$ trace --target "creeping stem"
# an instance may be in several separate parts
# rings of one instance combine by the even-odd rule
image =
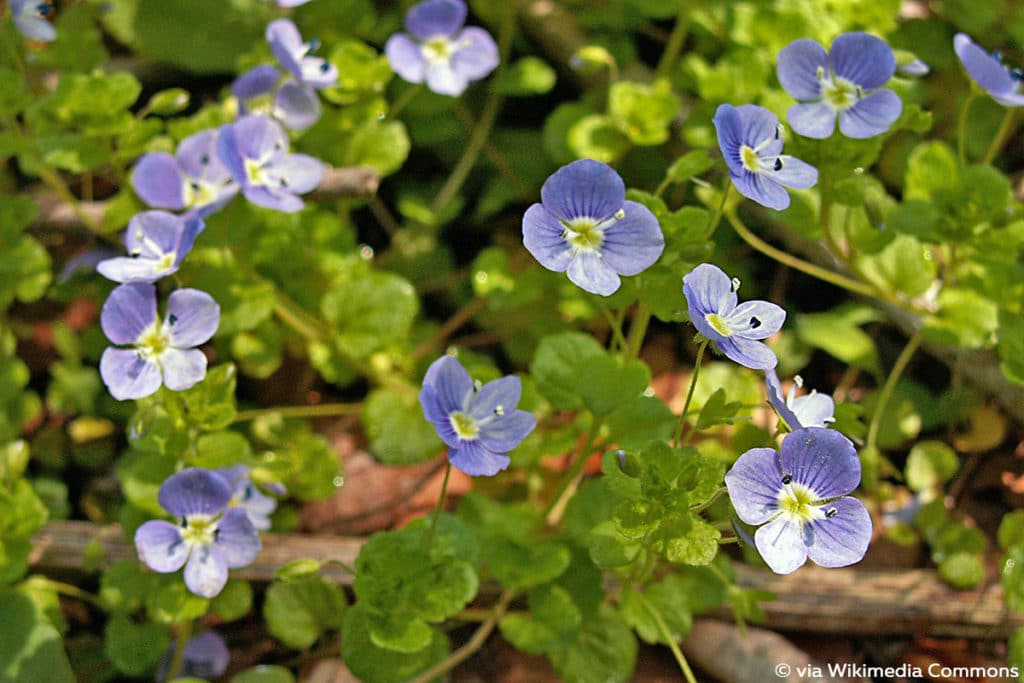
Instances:
[[[922,341],[920,330],[915,332],[897,358],[889,375],[880,392],[871,420],[868,432],[865,449],[870,451],[875,449],[881,422],[897,383],[912,357]]]
[[[655,78],[666,78],[677,60],[683,46],[688,30],[690,17],[693,13],[693,9],[688,2],[682,2],[673,29],[657,66]]]
[[[435,214],[440,213],[452,200],[457,194],[474,166],[489,137],[504,99],[496,90],[492,88],[468,143],[461,157],[435,198],[431,208]],[[495,78],[499,77],[505,67],[515,22],[515,3],[507,3],[504,7],[500,29],[498,45],[500,58],[498,70]]]
[[[1012,131],[1016,121],[1017,108],[1013,107],[1008,107],[998,130],[984,156],[981,163],[986,165],[991,163],[1002,148]]]
[[[641,298],[637,305],[631,324],[625,348],[627,359],[634,359],[638,357],[651,319],[651,311],[642,298]]]
[[[436,506],[428,533],[425,539],[424,549],[429,549],[431,545],[435,533],[439,518],[443,508],[452,467],[450,461],[446,465],[445,472],[437,506]]]
[[[503,592],[491,612],[489,618],[480,625],[467,643],[455,651],[446,659],[412,679],[409,683],[429,683],[451,670],[470,657],[483,646],[493,629],[505,614],[509,605],[516,596],[516,592],[510,589]]]
[[[621,316],[616,316],[602,298],[598,303],[601,310],[607,321],[612,332],[613,344],[619,348],[624,350],[628,348],[627,342],[622,331]]]
[[[687,415],[697,383],[704,353],[710,341],[709,339],[704,339],[701,343],[698,350],[695,362],[694,370],[692,374],[688,391],[682,410],[680,414],[680,419],[673,440],[673,447],[679,447]]]
[[[958,155],[961,167],[967,166],[966,149],[966,137],[967,123],[969,111],[972,104],[979,94],[977,87],[972,82],[970,91],[962,106],[958,126],[957,140],[958,148]]]
[[[886,300],[890,299],[870,285],[833,272],[809,262],[800,259],[769,245],[751,232],[739,219],[733,212],[727,212],[726,217],[736,232],[745,242],[756,250],[787,266],[851,292],[868,297]]]
[[[665,622],[660,612],[640,591],[636,591],[636,594],[646,610],[650,613],[655,622],[660,633],[665,640],[673,654],[680,669],[688,683],[696,683],[696,679],[677,643],[675,638]]]
[[[250,421],[269,414],[277,414],[287,418],[311,418],[333,416],[353,415],[361,413],[363,405],[360,401],[353,403],[329,403],[310,405],[275,406],[241,411],[237,412],[233,422],[239,422]]]
[[[175,646],[165,680],[172,681],[177,678],[184,661],[184,654],[187,643],[190,639],[193,627],[193,620],[187,620],[180,624],[176,636]]]
[[[705,240],[710,240],[719,225],[728,198],[731,192],[733,185],[731,180],[727,177],[724,183],[723,189],[721,191],[722,196],[719,204],[714,213],[713,213],[705,230],[704,235]]]
[[[584,443],[577,453],[576,459],[564,475],[557,491],[552,497],[545,508],[541,516],[541,520],[547,520],[549,524],[553,525],[557,524],[557,516],[556,511],[561,509],[564,499],[568,494],[573,483],[581,473],[589,457],[602,423],[595,418]]]

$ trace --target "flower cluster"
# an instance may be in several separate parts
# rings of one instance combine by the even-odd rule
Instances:
[[[448,457],[451,465],[471,476],[491,476],[509,466],[510,459],[507,453],[518,445],[536,426],[536,417],[527,411],[516,409],[521,395],[521,382],[517,376],[508,376],[483,384],[474,381],[458,360],[446,354],[432,364],[425,375],[419,397],[424,413],[448,448]]]
[[[244,567],[254,561],[261,548],[260,536],[244,507],[232,506],[233,490],[224,477],[216,473],[197,468],[187,468],[169,477],[162,485],[158,493],[158,500],[163,508],[178,520],[177,524],[162,520],[151,520],[138,527],[134,539],[139,559],[154,571],[165,573],[175,572],[184,567],[184,581],[189,590],[198,595],[211,598],[220,593],[228,579],[228,569]]]
[[[457,96],[466,90],[470,82],[484,78],[497,67],[499,60],[498,49],[490,34],[480,27],[464,27],[468,11],[463,0],[426,0],[410,8],[405,18],[406,33],[398,33],[390,37],[385,46],[385,53],[392,70],[406,81],[413,83],[426,83],[429,90],[442,95]]]
[[[754,448],[744,453],[725,476],[726,485],[736,514],[745,524],[760,525],[754,536],[756,548],[770,568],[777,573],[788,574],[803,565],[808,557],[823,567],[842,567],[858,562],[863,558],[871,537],[872,527],[870,516],[862,502],[848,495],[859,485],[861,473],[860,462],[852,442],[837,431],[816,428],[794,430],[784,438],[779,452],[770,448]]]

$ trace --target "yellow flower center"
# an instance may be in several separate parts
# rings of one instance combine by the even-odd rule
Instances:
[[[139,337],[135,345],[144,358],[148,358],[161,355],[170,345],[169,335],[165,334],[157,322],[147,328]]]
[[[265,185],[267,184],[264,170],[262,164],[258,161],[247,157],[244,162],[245,173],[251,185]]]
[[[435,37],[424,42],[422,46],[422,53],[425,59],[432,62],[444,62],[450,59],[454,51],[452,43],[445,37]]]
[[[740,149],[740,155],[743,166],[746,170],[753,172],[757,172],[761,170],[758,155],[754,148],[744,144]]]
[[[778,496],[779,507],[784,515],[801,522],[807,522],[821,516],[820,511],[813,504],[817,499],[812,490],[801,484],[791,482],[783,487]]]
[[[452,413],[449,417],[452,427],[461,440],[473,440],[477,438],[479,433],[479,428],[475,420],[467,414],[461,411],[457,411]]]
[[[181,533],[182,537],[186,544],[193,545],[207,545],[213,542],[216,536],[217,525],[214,518],[204,515],[191,515],[186,520],[186,524]]]
[[[835,76],[829,80],[823,80],[821,84],[823,100],[836,110],[844,110],[854,106],[863,94],[859,86],[841,77]]]
[[[726,323],[724,318],[720,315],[716,313],[710,313],[705,315],[705,320],[713,329],[724,337],[728,337],[732,335],[732,331]]]
[[[599,226],[599,222],[590,218],[577,218],[565,223],[564,237],[575,251],[599,251],[604,239],[603,231]]]

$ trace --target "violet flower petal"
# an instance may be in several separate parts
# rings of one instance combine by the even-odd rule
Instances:
[[[261,543],[259,535],[245,510],[239,507],[232,507],[217,522],[218,533],[213,545],[214,552],[221,558],[228,568],[237,568],[247,566],[255,560],[261,549]]]
[[[879,90],[868,95],[852,107],[839,113],[839,124],[840,130],[845,136],[856,139],[869,138],[887,131],[898,118],[902,112],[902,102],[898,95],[890,90]]]
[[[155,287],[151,284],[122,284],[112,291],[101,309],[100,322],[105,335],[115,344],[124,345],[134,343],[145,330],[156,322],[157,317]]]
[[[168,153],[158,152],[143,155],[135,166],[132,176],[132,183],[136,193],[146,204],[152,207],[171,210],[180,210],[185,207],[184,190],[185,180],[176,158]]]
[[[793,481],[809,488],[822,500],[850,494],[859,484],[861,476],[861,465],[855,448],[850,440],[838,431],[813,427],[792,431],[782,442],[780,460],[783,471],[793,476]]]
[[[165,325],[168,329],[171,343],[174,347],[183,348],[195,347],[208,341],[216,331],[219,321],[220,308],[210,295],[199,290],[188,288],[174,290],[168,298]]]
[[[179,527],[164,520],[151,520],[141,525],[136,531],[134,541],[139,559],[150,568],[161,573],[175,572],[184,565],[189,553],[189,547],[182,539]]]
[[[773,572],[784,575],[792,573],[806,562],[807,556],[807,548],[803,538],[801,525],[785,517],[780,517],[759,528],[755,533],[755,544],[758,551]]]
[[[101,378],[113,397],[119,400],[139,399],[154,394],[162,384],[160,368],[153,360],[142,358],[136,350],[107,347],[101,357],[99,367]]]
[[[427,0],[412,7],[405,16],[405,28],[407,32],[422,40],[426,40],[438,36],[450,36],[460,29],[464,24],[467,16],[467,9],[465,3],[460,0]]]
[[[184,581],[190,592],[205,598],[212,598],[220,593],[227,581],[228,575],[228,568],[224,560],[216,550],[208,546],[201,546],[194,548],[185,566]]]
[[[544,207],[558,218],[564,220],[571,220],[577,218],[589,218],[599,220],[610,218],[622,207],[625,200],[625,186],[621,177],[609,165],[590,159],[581,159],[562,167],[548,178],[542,187],[541,196]]]
[[[450,448],[448,457],[452,465],[464,473],[471,476],[492,476],[507,468],[511,461],[507,454],[497,453],[487,448],[480,439],[471,441],[463,441],[458,448]]]
[[[824,567],[839,567],[848,566],[861,560],[866,553],[872,534],[872,524],[870,515],[861,501],[851,497],[843,497],[822,506],[827,510],[835,510],[834,516],[824,519],[816,519],[806,525],[805,532],[807,555],[817,564]]]
[[[160,363],[162,367],[164,385],[174,391],[180,391],[188,389],[195,385],[205,377],[207,368],[207,360],[203,352],[197,349],[183,349],[169,348],[160,355]]]
[[[173,516],[182,520],[194,515],[211,517],[223,511],[231,500],[231,489],[221,478],[207,470],[192,467],[184,469],[168,477],[161,486],[158,495],[158,502]]]

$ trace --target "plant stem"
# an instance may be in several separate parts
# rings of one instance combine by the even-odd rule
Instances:
[[[175,646],[165,680],[170,681],[174,681],[178,675],[184,662],[184,653],[188,640],[190,639],[193,627],[193,620],[187,620],[180,625],[176,635]]]
[[[674,66],[683,46],[688,30],[690,16],[693,10],[685,1],[680,7],[673,30],[667,42],[656,69],[655,79],[668,77],[670,69]]]
[[[455,312],[441,327],[433,337],[420,344],[411,354],[411,361],[416,362],[440,346],[456,331],[470,320],[486,306],[487,299],[483,297],[476,297],[468,302]]]
[[[328,336],[326,331],[322,330],[318,322],[310,321],[308,314],[279,290],[275,289],[275,299],[274,312],[283,322],[309,341],[322,341]]]
[[[553,512],[561,506],[563,498],[569,490],[573,482],[581,473],[588,459],[601,425],[601,421],[595,418],[594,422],[589,431],[583,445],[579,450],[576,459],[564,475],[555,494],[550,500],[543,511],[541,519],[547,520],[550,525],[557,525],[557,518],[553,518]]]
[[[971,89],[962,106],[958,126],[958,142],[958,155],[961,167],[967,166],[966,147],[966,135],[968,114],[972,103],[978,97],[979,93],[972,81]]]
[[[36,159],[38,166],[38,172],[43,182],[58,195],[62,201],[69,205],[73,213],[87,228],[91,232],[105,240],[110,241],[110,236],[104,233],[103,226],[94,220],[92,216],[83,210],[78,199],[72,193],[58,173],[48,166],[42,160]]]
[[[632,359],[638,358],[642,347],[651,318],[651,311],[642,298],[638,304],[632,320],[626,345],[626,359]]]
[[[805,261],[773,247],[762,240],[751,232],[733,213],[729,212],[726,217],[736,232],[745,242],[756,250],[787,266],[851,292],[867,297],[892,301],[892,298],[885,295],[870,285],[827,270],[812,263]]]
[[[1008,107],[1000,126],[984,156],[981,163],[985,165],[991,164],[995,157],[1002,148],[1013,128],[1016,119],[1017,109],[1014,107]]]
[[[438,503],[435,509],[429,530],[425,540],[425,550],[429,550],[433,540],[440,515],[442,511],[452,468],[450,460],[447,462],[441,490],[439,497]]]
[[[621,349],[625,351],[628,347],[627,342],[622,331],[621,319],[616,317],[603,299],[599,301],[599,306],[607,321],[612,331],[613,343]]]
[[[726,493],[728,489],[725,486],[717,488],[710,497],[706,501],[690,506],[689,511],[694,514],[698,514],[712,505],[722,494]]]
[[[402,109],[412,101],[423,89],[423,84],[421,83],[411,87],[407,87],[391,106],[387,114],[388,118],[394,119]]]
[[[74,585],[45,578],[39,578],[33,579],[33,581],[42,581],[45,585],[61,595],[83,601],[101,609],[107,609],[103,602],[95,595]]]
[[[639,591],[635,591],[641,602],[654,619],[659,631],[671,650],[682,673],[688,683],[696,683],[696,679],[676,641],[664,620],[659,610]]]
[[[889,375],[880,393],[872,415],[867,437],[865,449],[870,450],[875,448],[882,418],[894,391],[896,384],[922,341],[921,333],[919,329],[912,336],[897,358]]]
[[[694,371],[691,377],[690,383],[687,395],[680,415],[680,419],[673,440],[673,447],[679,447],[688,411],[695,389],[701,366],[704,353],[710,342],[710,339],[704,339],[701,343],[698,350],[695,362]]]
[[[467,643],[451,654],[448,658],[412,679],[409,683],[428,683],[448,672],[470,657],[483,646],[493,629],[504,615],[509,605],[516,595],[515,591],[510,589],[503,592],[491,612],[491,616],[479,626]]]
[[[717,228],[723,214],[725,205],[733,187],[732,181],[727,176],[722,192],[722,197],[718,206],[710,219],[704,235],[705,240],[710,240]]]
[[[234,421],[235,423],[253,420],[264,415],[277,414],[287,418],[310,418],[359,414],[363,406],[361,402],[353,403],[331,403],[308,405],[275,406],[241,411],[237,412]]]
[[[489,137],[504,98],[493,88],[484,105],[480,116],[461,157],[435,198],[431,208],[435,215],[441,213],[457,194],[474,166]],[[513,30],[515,26],[516,8],[515,3],[506,3],[503,9],[499,38],[499,67],[495,77],[500,76],[506,65]]]

